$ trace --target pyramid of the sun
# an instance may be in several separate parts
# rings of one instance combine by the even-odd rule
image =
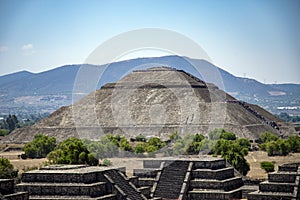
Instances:
[[[157,67],[144,70],[137,70],[125,76],[115,83],[110,83],[105,85],[100,89],[90,94],[71,106],[61,108],[40,122],[33,126],[17,130],[3,141],[9,142],[23,142],[30,141],[35,133],[40,133],[55,136],[59,141],[71,136],[98,138],[103,134],[108,133],[119,133],[129,137],[133,137],[140,134],[148,136],[157,136],[166,137],[175,131],[181,134],[194,133],[206,134],[210,131],[216,128],[222,128],[235,133],[239,136],[254,139],[258,137],[263,131],[269,131],[278,134],[287,134],[294,131],[293,128],[284,123],[261,107],[243,102],[237,100],[212,84],[206,83],[191,75],[183,71],[165,67]]]

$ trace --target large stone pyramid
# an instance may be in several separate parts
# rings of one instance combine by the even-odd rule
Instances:
[[[96,91],[81,99],[71,106],[61,108],[34,126],[18,129],[2,141],[9,142],[24,142],[31,141],[33,137],[36,133],[42,133],[48,135],[55,136],[59,141],[71,136],[96,139],[105,133],[122,134],[128,137],[133,137],[140,134],[148,136],[154,136],[166,137],[176,131],[181,134],[194,133],[206,134],[210,131],[216,128],[222,128],[235,133],[239,136],[253,139],[258,138],[261,133],[265,131],[269,131],[278,134],[288,134],[295,131],[294,129],[281,121],[270,113],[258,106],[239,101],[234,98],[210,83],[206,83],[191,75],[181,70],[165,67],[157,67],[143,70],[137,70],[125,76],[117,82],[104,85],[101,89]]]

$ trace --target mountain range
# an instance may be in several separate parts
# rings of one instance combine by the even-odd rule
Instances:
[[[259,82],[254,79],[237,77],[226,71],[204,60],[199,60],[176,56],[163,56],[165,57],[140,58],[112,63],[108,65],[97,66],[85,64],[69,65],[62,66],[51,70],[39,73],[33,73],[26,71],[21,71],[16,73],[0,76],[0,115],[5,115],[9,113],[20,114],[18,115],[45,112],[50,113],[62,106],[71,104],[74,84],[79,70],[84,67],[91,68],[104,67],[108,66],[97,85],[97,89],[107,83],[115,82],[133,70],[154,67],[158,64],[162,66],[166,66],[185,71],[201,79],[214,84],[236,98],[240,100],[259,105],[273,113],[278,113],[283,111],[300,113],[300,84],[264,84]],[[216,72],[219,77],[215,77]],[[215,74],[210,75],[211,71]]]

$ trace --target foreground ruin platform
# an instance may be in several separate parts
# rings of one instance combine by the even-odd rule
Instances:
[[[226,164],[226,160],[218,158],[203,157],[192,159],[151,159],[143,161],[143,169],[135,169],[133,178],[125,175],[125,168],[103,167],[95,167],[80,165],[61,165],[49,166],[36,170],[23,173],[22,182],[16,186],[18,191],[28,191],[30,200],[65,200],[70,199],[93,200],[118,200],[129,199],[133,200],[160,199],[180,199],[184,200],[191,199],[219,200],[232,199],[240,199],[242,196],[241,186],[243,186],[243,182],[241,177],[235,176],[234,169]]]
[[[149,198],[176,199],[188,199],[192,200],[197,199],[214,200],[237,199],[242,199],[242,192],[241,188],[243,185],[242,177],[235,176],[234,169],[230,166],[227,165],[225,159],[206,157],[190,159],[173,159],[151,160],[143,160],[143,169],[138,169],[134,170],[134,175],[138,177],[137,183],[139,188],[147,189],[150,194]]]
[[[293,163],[289,164],[285,164],[281,166],[279,166],[279,170],[277,172],[273,172],[268,174],[268,180],[263,182],[259,184],[259,191],[256,191],[248,194],[248,200],[299,200],[300,198],[299,180],[300,176],[300,163]]]

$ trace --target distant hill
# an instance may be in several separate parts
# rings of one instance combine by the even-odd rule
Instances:
[[[178,57],[180,56],[163,56],[165,57],[145,58],[141,58],[113,63],[109,65],[109,69],[104,73],[101,80],[98,85],[97,90],[103,85],[110,82],[115,82],[123,76],[131,72],[136,66],[142,66],[145,68],[155,66],[155,63],[161,65],[183,70],[207,82],[212,82],[236,98],[247,102],[257,104],[276,114],[276,106],[284,106],[279,102],[284,102],[284,105],[300,105],[299,94],[300,85],[294,84],[263,84],[253,79],[237,77],[224,70],[223,70],[204,60],[200,60]],[[71,65],[67,65],[47,71],[39,73],[32,73],[25,71],[15,73],[3,76],[0,76],[0,115],[11,113],[24,112],[24,113],[49,111],[49,113],[64,105],[70,105],[72,102],[72,93],[75,79],[78,71],[84,65]],[[217,69],[222,80],[221,84],[213,79],[213,76],[202,77],[190,62],[197,66],[204,72]],[[92,65],[85,65],[87,67],[97,67]]]

